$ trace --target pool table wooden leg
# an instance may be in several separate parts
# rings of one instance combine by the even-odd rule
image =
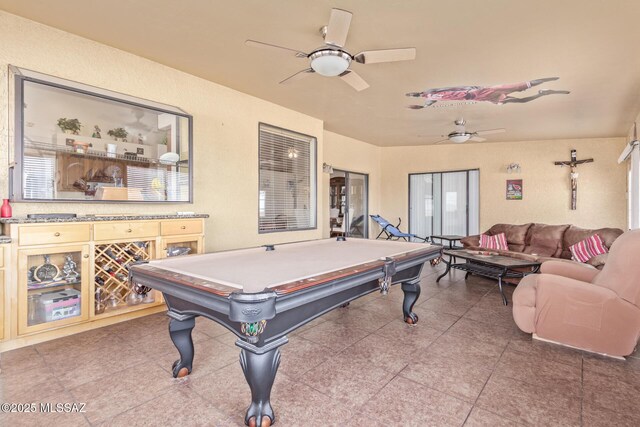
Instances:
[[[407,282],[409,283],[402,283],[401,288],[404,293],[403,307],[404,321],[412,326],[418,322],[418,315],[412,312],[415,303],[419,297],[421,291],[419,281],[414,282],[416,283]]]
[[[181,357],[173,363],[173,374],[174,378],[181,378],[191,374],[194,354],[194,348],[191,334],[195,324],[195,316],[180,316],[179,320],[173,316],[170,320],[169,327],[170,336]]]
[[[252,427],[266,427],[272,425],[275,421],[275,416],[270,403],[270,396],[275,377],[280,361],[280,352],[278,347],[261,354],[254,353],[245,349],[241,349],[240,362],[246,379],[251,391],[252,398],[252,402],[246,413],[245,420],[245,424]]]

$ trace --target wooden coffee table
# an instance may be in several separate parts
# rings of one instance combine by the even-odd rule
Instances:
[[[537,273],[540,267],[540,262],[524,260],[500,255],[490,251],[454,250],[443,250],[443,259],[447,267],[444,273],[437,278],[436,282],[449,273],[452,268],[464,271],[466,271],[465,280],[470,274],[474,274],[498,280],[499,289],[502,296],[504,305],[508,305],[508,301],[504,293],[502,285],[503,279],[510,278],[521,278],[529,274]],[[462,263],[458,263],[456,259],[462,259],[466,261]],[[448,262],[444,259],[444,255],[450,256]],[[515,269],[530,269],[526,271],[518,271]],[[456,262],[453,261],[455,257]]]

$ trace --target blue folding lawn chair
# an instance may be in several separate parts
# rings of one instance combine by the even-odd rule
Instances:
[[[375,221],[382,229],[376,238],[378,240],[381,236],[386,237],[386,240],[398,240],[402,239],[406,241],[411,241],[411,239],[420,240],[424,242],[428,242],[428,238],[420,237],[414,234],[401,232],[399,228],[401,221],[400,217],[398,224],[395,226],[379,215],[370,215],[371,219]]]

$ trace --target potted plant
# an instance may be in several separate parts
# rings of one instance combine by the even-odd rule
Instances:
[[[81,122],[77,119],[73,118],[75,119],[59,118],[57,124],[57,126],[65,133],[70,132],[75,135],[78,135],[82,127]]]
[[[112,137],[117,141],[119,137],[124,142],[126,142],[126,139],[128,135],[128,133],[124,128],[120,127],[118,128],[112,129],[107,132],[108,135]]]

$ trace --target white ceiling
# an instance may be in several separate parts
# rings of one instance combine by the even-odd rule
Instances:
[[[454,128],[453,121],[463,115],[469,131],[506,127],[507,132],[491,136],[490,141],[508,141],[625,136],[640,108],[640,0],[561,0],[358,0],[328,1],[306,0],[184,0],[57,0],[0,0],[1,9],[141,56],[324,120],[325,129],[381,146],[433,144]],[[277,82],[308,66],[308,60],[245,46],[245,39],[254,39],[309,52],[323,44],[318,29],[327,24],[332,6],[354,12],[346,48],[352,54],[367,50],[401,47],[417,47],[416,61],[351,66],[370,84],[370,88],[358,93],[339,79],[315,75],[283,86]],[[488,86],[556,76],[561,79],[512,95],[522,97],[534,94],[540,89],[571,90],[569,95],[549,95],[528,103],[497,105],[485,102],[468,105],[439,104],[416,111],[406,108],[420,99],[405,97],[405,93],[447,86],[473,85]]]

